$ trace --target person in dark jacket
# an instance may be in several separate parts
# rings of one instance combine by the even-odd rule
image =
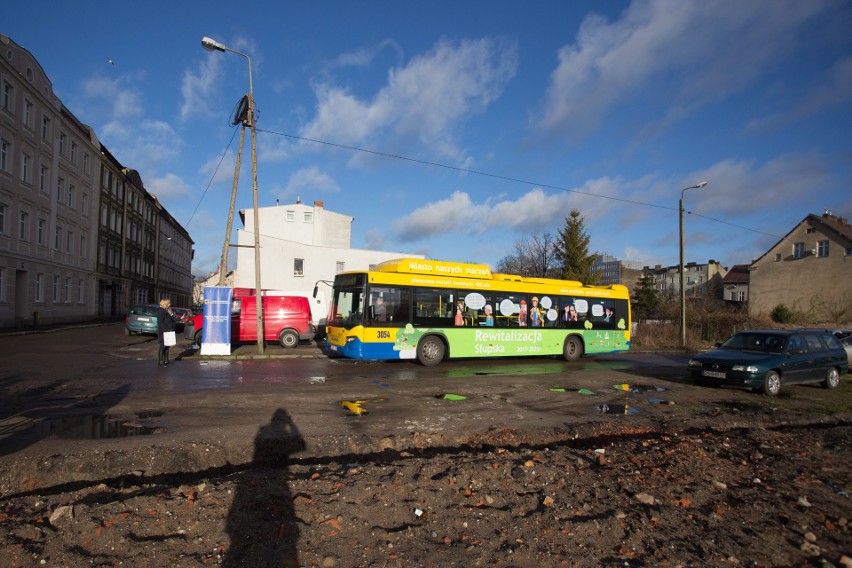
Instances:
[[[170,299],[165,298],[160,301],[157,313],[157,333],[159,345],[158,356],[158,366],[169,366],[169,352],[170,346],[164,345],[164,332],[174,332],[176,328],[174,315],[171,310],[171,304]]]

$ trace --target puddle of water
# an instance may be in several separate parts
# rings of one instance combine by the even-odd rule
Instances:
[[[669,405],[670,403],[668,400],[664,399],[654,398],[650,398],[652,399],[648,399],[648,402],[653,405]]]
[[[587,395],[595,395],[596,393],[591,390],[583,388],[577,389],[571,389],[558,387],[548,389],[552,392],[574,392],[578,394]]]
[[[42,436],[55,435],[60,438],[67,439],[98,439],[121,438],[148,435],[165,432],[164,427],[150,426],[108,415],[52,419],[41,420],[32,426]],[[140,419],[162,416],[162,412],[153,412],[137,414]]]
[[[624,405],[610,404],[601,404],[597,406],[598,412],[604,414],[630,415],[638,413],[638,410],[625,404]]]

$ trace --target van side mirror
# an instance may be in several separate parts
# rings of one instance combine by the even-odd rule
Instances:
[[[318,294],[318,285],[315,285],[313,289],[313,297],[316,298]]]

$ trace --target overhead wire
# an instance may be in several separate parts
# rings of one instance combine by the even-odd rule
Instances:
[[[610,195],[591,193],[550,184],[543,183],[466,168],[384,152],[310,138],[264,129],[257,128],[258,131],[293,139],[303,141],[385,157],[471,174],[517,183],[544,188],[631,204],[673,211],[677,211],[679,208],[652,203],[616,197]],[[756,233],[778,238],[783,238],[777,235],[754,229],[696,213],[688,210],[688,214]]]

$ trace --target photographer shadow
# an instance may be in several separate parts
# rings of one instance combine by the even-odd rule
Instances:
[[[255,438],[253,462],[240,476],[226,523],[226,530],[230,537],[230,543],[222,566],[227,568],[246,567],[299,567],[297,544],[300,532],[293,504],[293,497],[288,487],[290,455],[305,449],[305,443],[288,413],[283,409],[277,409],[271,418],[269,423],[260,428]]]

